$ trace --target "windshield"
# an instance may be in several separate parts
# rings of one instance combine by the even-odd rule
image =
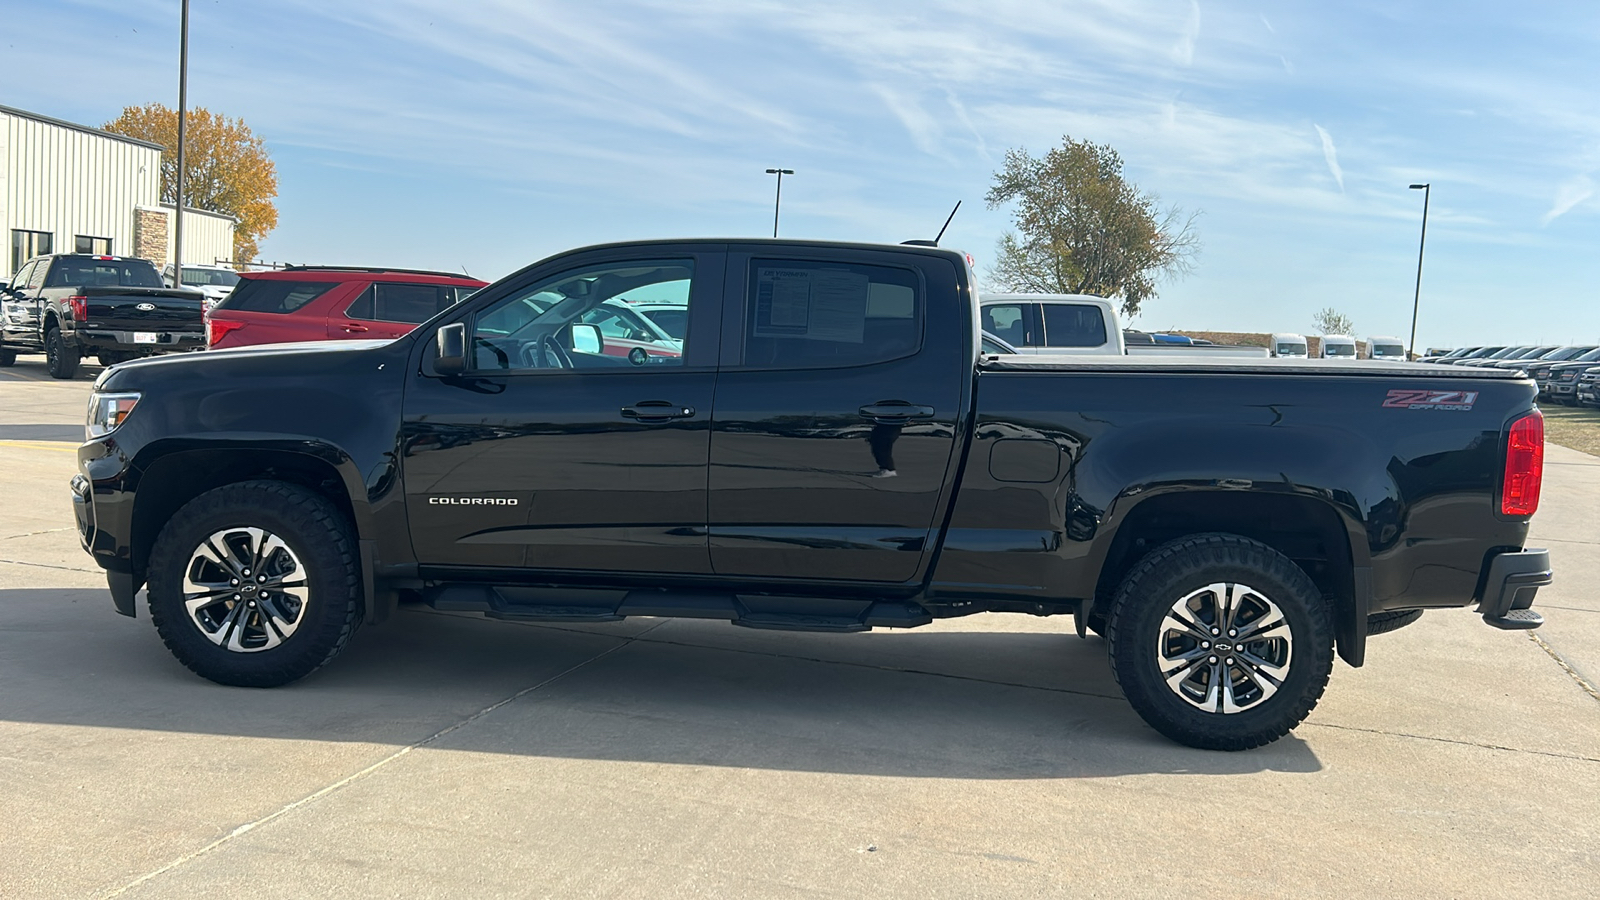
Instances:
[[[1375,358],[1399,358],[1404,356],[1405,352],[1403,346],[1398,344],[1380,343],[1376,343],[1372,345],[1372,356]]]
[[[1305,345],[1294,343],[1280,343],[1276,345],[1276,353],[1280,356],[1305,356],[1307,352]]]
[[[1330,358],[1338,357],[1345,358],[1353,358],[1356,354],[1354,345],[1348,344],[1332,344],[1324,343],[1324,356]]]
[[[1578,347],[1566,347],[1561,349],[1542,358],[1542,361],[1548,362],[1569,361],[1595,348],[1580,346]]]
[[[193,286],[208,286],[231,287],[237,284],[240,276],[235,272],[227,270],[184,268],[182,276],[182,284]]]

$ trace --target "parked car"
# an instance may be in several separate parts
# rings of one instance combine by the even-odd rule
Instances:
[[[1480,349],[1479,347],[1464,347],[1443,351],[1429,350],[1427,354],[1417,361],[1425,363],[1436,363],[1447,360],[1453,360],[1461,358]]]
[[[243,273],[233,291],[206,313],[208,346],[213,349],[309,341],[396,338],[486,285],[483,281],[453,273],[394,269],[327,266],[293,266],[281,270]]]
[[[1474,606],[1489,626],[1536,628],[1535,592],[1551,578],[1548,552],[1523,548],[1540,491],[1544,438],[1532,383],[1517,373],[1418,366],[980,354],[973,275],[964,254],[935,247],[720,239],[615,244],[563,253],[507,277],[396,340],[306,344],[136,362],[113,368],[97,383],[71,489],[83,546],[106,572],[115,609],[130,616],[142,586],[155,628],[182,664],[219,683],[265,687],[293,682],[333,658],[360,624],[383,623],[403,592],[435,607],[531,622],[601,622],[633,615],[724,619],[752,628],[855,632],[987,611],[1074,616],[1078,631],[1102,631],[1117,680],[1133,708],[1160,733],[1192,746],[1236,751],[1284,736],[1318,704],[1337,655],[1360,666],[1367,636],[1427,609]],[[680,357],[607,356],[581,317],[636,286],[685,282],[691,322]]]
[[[981,328],[1007,341],[1022,355],[1060,356],[1155,355],[1171,358],[1190,356],[1220,357],[1229,356],[1264,357],[1270,355],[1266,347],[1226,345],[1197,342],[1185,336],[1124,330],[1112,301],[1089,295],[1021,294],[984,294],[980,299]]]
[[[1583,406],[1600,406],[1600,368],[1590,368],[1583,371],[1578,378],[1574,394],[1575,402]]]
[[[1563,362],[1540,362],[1529,366],[1527,370],[1530,377],[1534,379],[1539,390],[1539,399],[1548,399],[1552,397],[1550,385],[1556,374],[1569,368],[1582,368],[1584,363],[1600,362],[1600,348],[1594,348]]]
[[[1498,361],[1508,359],[1515,359],[1539,349],[1533,345],[1517,345],[1502,348],[1493,353],[1479,357],[1467,357],[1458,362],[1458,366],[1473,368],[1478,368],[1489,366]]]
[[[1516,359],[1502,360],[1492,364],[1492,367],[1510,370],[1519,370],[1527,372],[1536,366],[1547,366],[1566,361],[1595,348],[1591,346],[1557,346],[1538,353],[1528,354]]]
[[[1274,333],[1270,335],[1271,356],[1281,358],[1309,358],[1308,343],[1304,335],[1293,333]]]
[[[0,291],[0,366],[12,366],[19,353],[45,353],[49,375],[59,379],[72,378],[84,356],[95,356],[103,366],[161,353],[204,348],[203,297],[197,290],[166,288],[153,264],[144,259],[104,255],[62,254],[37,257],[26,262]]]
[[[237,271],[229,267],[210,265],[184,265],[182,276],[183,286],[200,290],[205,296],[208,308],[229,295],[238,282],[240,277]],[[174,287],[174,266],[169,264],[163,271],[163,282],[168,287]]]
[[[1487,357],[1493,354],[1511,349],[1501,345],[1499,346],[1486,346],[1477,348],[1465,354],[1448,356],[1438,361],[1441,365],[1460,365],[1466,362]]]
[[[1371,336],[1367,339],[1368,358],[1380,360],[1395,360],[1404,361],[1408,358],[1404,343],[1399,337]]]
[[[1357,346],[1354,338],[1348,335],[1322,335],[1320,342],[1319,358],[1329,359],[1333,358],[1342,359],[1357,359]]]
[[[1488,362],[1481,364],[1487,367],[1514,370],[1522,369],[1531,362],[1539,360],[1561,349],[1559,345],[1545,345],[1532,347],[1497,361]]]
[[[1587,373],[1600,368],[1596,363],[1565,363],[1553,365],[1546,383],[1545,395],[1550,400],[1559,404],[1569,404],[1578,401],[1576,396],[1580,378]]]
[[[639,300],[627,302],[628,307],[641,315],[650,322],[652,326],[670,339],[681,341],[686,337],[688,322],[688,304],[657,301]]]

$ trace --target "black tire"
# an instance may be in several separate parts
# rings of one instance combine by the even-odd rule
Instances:
[[[97,360],[102,367],[109,367],[135,358],[132,354],[113,353],[102,353],[97,355]]]
[[[0,368],[12,367],[15,363],[17,356],[17,350],[5,349],[7,350],[0,350]]]
[[[164,526],[152,548],[148,574],[148,605],[154,624],[168,649],[189,669],[216,683],[248,687],[275,687],[303,678],[337,656],[360,624],[363,607],[357,547],[344,516],[326,499],[300,486],[274,481],[250,481],[214,488],[184,505]],[[204,542],[220,533],[250,527],[259,528],[281,539],[289,551],[293,572],[305,569],[303,596],[297,600],[286,590],[275,602],[298,611],[287,637],[271,627],[260,612],[243,614],[241,623],[231,627],[224,623],[207,632],[198,616],[185,609],[185,577],[208,566],[195,556]],[[265,649],[229,649],[218,642],[230,635],[260,646],[274,639],[282,641]],[[243,600],[218,598],[213,609],[230,613]],[[267,594],[261,594],[263,610],[268,604]]]
[[[1370,614],[1367,621],[1367,632],[1369,636],[1391,632],[1412,624],[1421,618],[1424,610],[1415,610],[1388,611]]]
[[[63,337],[59,328],[52,328],[46,333],[45,346],[47,368],[50,375],[57,379],[70,379],[76,374],[80,361],[79,349],[75,346],[70,346]]]
[[[1172,740],[1195,748],[1234,751],[1262,746],[1285,735],[1306,718],[1321,697],[1332,670],[1333,630],[1326,602],[1304,571],[1282,554],[1256,541],[1230,534],[1201,534],[1169,542],[1146,555],[1124,579],[1111,609],[1107,639],[1113,672],[1130,704],[1148,724]],[[1212,584],[1226,584],[1228,593],[1245,586],[1251,591],[1239,604],[1244,616],[1234,622],[1242,629],[1270,624],[1273,612],[1247,619],[1252,610],[1266,610],[1274,603],[1287,626],[1287,635],[1249,643],[1249,653],[1269,667],[1271,659],[1286,665],[1281,681],[1266,675],[1268,670],[1246,659],[1246,651],[1222,642],[1204,644],[1162,626],[1169,611],[1186,598],[1203,608],[1190,617],[1209,632],[1203,609],[1215,595],[1204,590]],[[1208,675],[1210,683],[1225,675],[1231,685],[1209,710],[1196,704],[1210,701],[1210,693],[1192,702],[1179,695],[1194,688],[1187,680],[1171,688],[1162,672],[1162,650],[1198,655],[1193,664],[1170,669]],[[1240,708],[1223,712],[1223,698]],[[1220,655],[1207,655],[1212,646],[1220,649]],[[1187,650],[1177,651],[1187,641],[1193,645]]]

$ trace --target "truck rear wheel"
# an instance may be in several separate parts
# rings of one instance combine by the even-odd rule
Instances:
[[[162,529],[150,554],[148,602],[152,619],[166,646],[183,664],[201,676],[222,684],[252,687],[277,687],[308,675],[338,654],[360,623],[362,609],[360,573],[354,541],[342,516],[327,500],[306,489],[282,482],[256,481],[223,486],[200,495],[181,508]]]
[[[1108,647],[1113,671],[1131,705],[1148,724],[1176,742],[1203,749],[1244,750],[1267,744],[1283,736],[1307,717],[1322,695],[1332,669],[1333,631],[1326,603],[1305,572],[1286,557],[1262,543],[1232,534],[1203,534],[1172,541],[1151,552],[1133,568],[1118,590],[1108,623]]]
[[[0,368],[12,367],[15,363],[17,356],[17,351],[8,349],[6,350],[0,350]]]
[[[70,379],[76,374],[80,360],[80,354],[77,347],[68,345],[59,328],[52,328],[46,333],[45,345],[47,368],[50,375],[57,379]]]

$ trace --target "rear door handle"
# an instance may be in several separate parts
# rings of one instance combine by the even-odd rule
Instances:
[[[663,422],[671,420],[692,418],[696,413],[693,407],[677,405],[663,400],[646,400],[622,408],[620,412],[623,417],[643,422]]]
[[[347,322],[342,326],[344,331],[348,333],[364,333],[369,331],[368,327],[361,325]]]
[[[935,414],[935,409],[930,406],[917,405],[904,401],[882,401],[878,403],[860,407],[859,412],[862,417],[881,424],[903,423],[910,420],[932,418]]]

